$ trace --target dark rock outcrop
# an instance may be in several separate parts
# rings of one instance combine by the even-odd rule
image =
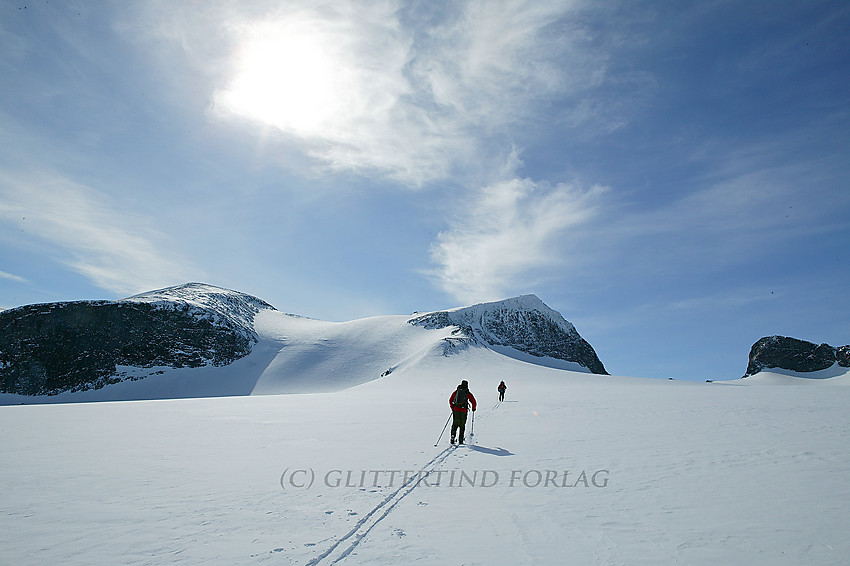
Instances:
[[[847,345],[836,348],[836,356],[838,364],[842,367],[850,367],[850,345]]]
[[[574,326],[534,295],[525,296],[463,308],[420,315],[410,320],[409,323],[431,328],[457,327],[454,336],[448,339],[446,352],[450,353],[465,344],[477,343],[487,345],[506,346],[537,357],[548,357],[576,363],[588,369],[593,374],[608,374],[591,345],[579,335]]]
[[[253,297],[201,284],[188,284],[119,301],[94,301],[64,302],[30,305],[0,312],[0,392],[27,395],[51,395],[66,391],[97,389],[123,380],[118,366],[152,368],[157,366],[174,368],[226,365],[248,354],[258,339],[252,328],[253,314],[261,308],[273,308],[268,304]]]
[[[781,336],[772,336],[762,338],[755,343],[750,350],[748,368],[744,377],[753,375],[764,369],[777,368],[798,372],[805,373],[826,369],[837,363],[844,367],[850,367],[850,346],[842,346],[837,348],[824,343],[819,345],[814,343],[794,338]]]

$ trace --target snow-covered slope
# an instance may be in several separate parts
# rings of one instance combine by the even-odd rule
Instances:
[[[439,346],[452,330],[428,330],[408,324],[409,316],[381,316],[341,323],[328,322],[286,315],[276,312],[264,312],[257,317],[256,328],[266,342],[274,344],[278,352],[259,377],[253,394],[300,393],[334,391],[377,379],[429,355],[439,355]]]
[[[841,366],[836,363],[831,367],[817,371],[803,372],[797,372],[780,368],[764,369],[753,375],[739,379],[717,382],[726,385],[793,385],[800,386],[823,385],[850,385],[850,368]]]
[[[410,358],[385,377],[333,393],[0,407],[0,521],[0,564],[153,565],[372,564],[562,565],[653,564],[844,565],[850,553],[849,419],[850,388],[823,386],[729,387],[716,384],[627,378],[567,372],[517,360],[478,346],[443,357],[437,330],[424,345],[437,351]],[[305,371],[310,371],[314,350],[361,340],[372,322],[335,325],[295,318],[278,320],[263,310],[255,321],[260,334],[268,324],[306,357]],[[447,397],[461,379],[467,379],[479,404],[467,432],[471,445],[450,449],[446,435],[435,445],[449,413]],[[496,387],[502,378],[509,385],[505,402],[498,403]],[[402,318],[392,324],[415,329]]]

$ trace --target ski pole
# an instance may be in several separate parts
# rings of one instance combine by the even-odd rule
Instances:
[[[439,443],[439,442],[447,427],[452,417],[452,414],[450,414],[444,427],[437,441],[434,446],[436,447]]]
[[[475,410],[473,410],[472,413],[472,418],[470,432],[470,437],[473,437],[474,435],[474,420]]]

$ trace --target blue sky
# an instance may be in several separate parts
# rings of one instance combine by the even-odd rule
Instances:
[[[434,310],[533,292],[575,324],[612,374],[721,380],[744,374],[749,347],[761,336],[780,334],[836,345],[850,343],[850,263],[850,3],[810,1],[564,2],[323,2],[97,2],[1,0],[0,22],[0,308],[56,300],[109,299],[190,281],[201,281],[258,295],[281,310],[332,321]]]

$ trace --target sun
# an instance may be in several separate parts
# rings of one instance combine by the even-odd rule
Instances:
[[[313,26],[279,23],[256,26],[237,52],[234,76],[226,89],[219,93],[217,102],[233,113],[303,136],[317,135],[332,122],[341,109],[343,90],[341,80],[345,72],[322,33]]]

